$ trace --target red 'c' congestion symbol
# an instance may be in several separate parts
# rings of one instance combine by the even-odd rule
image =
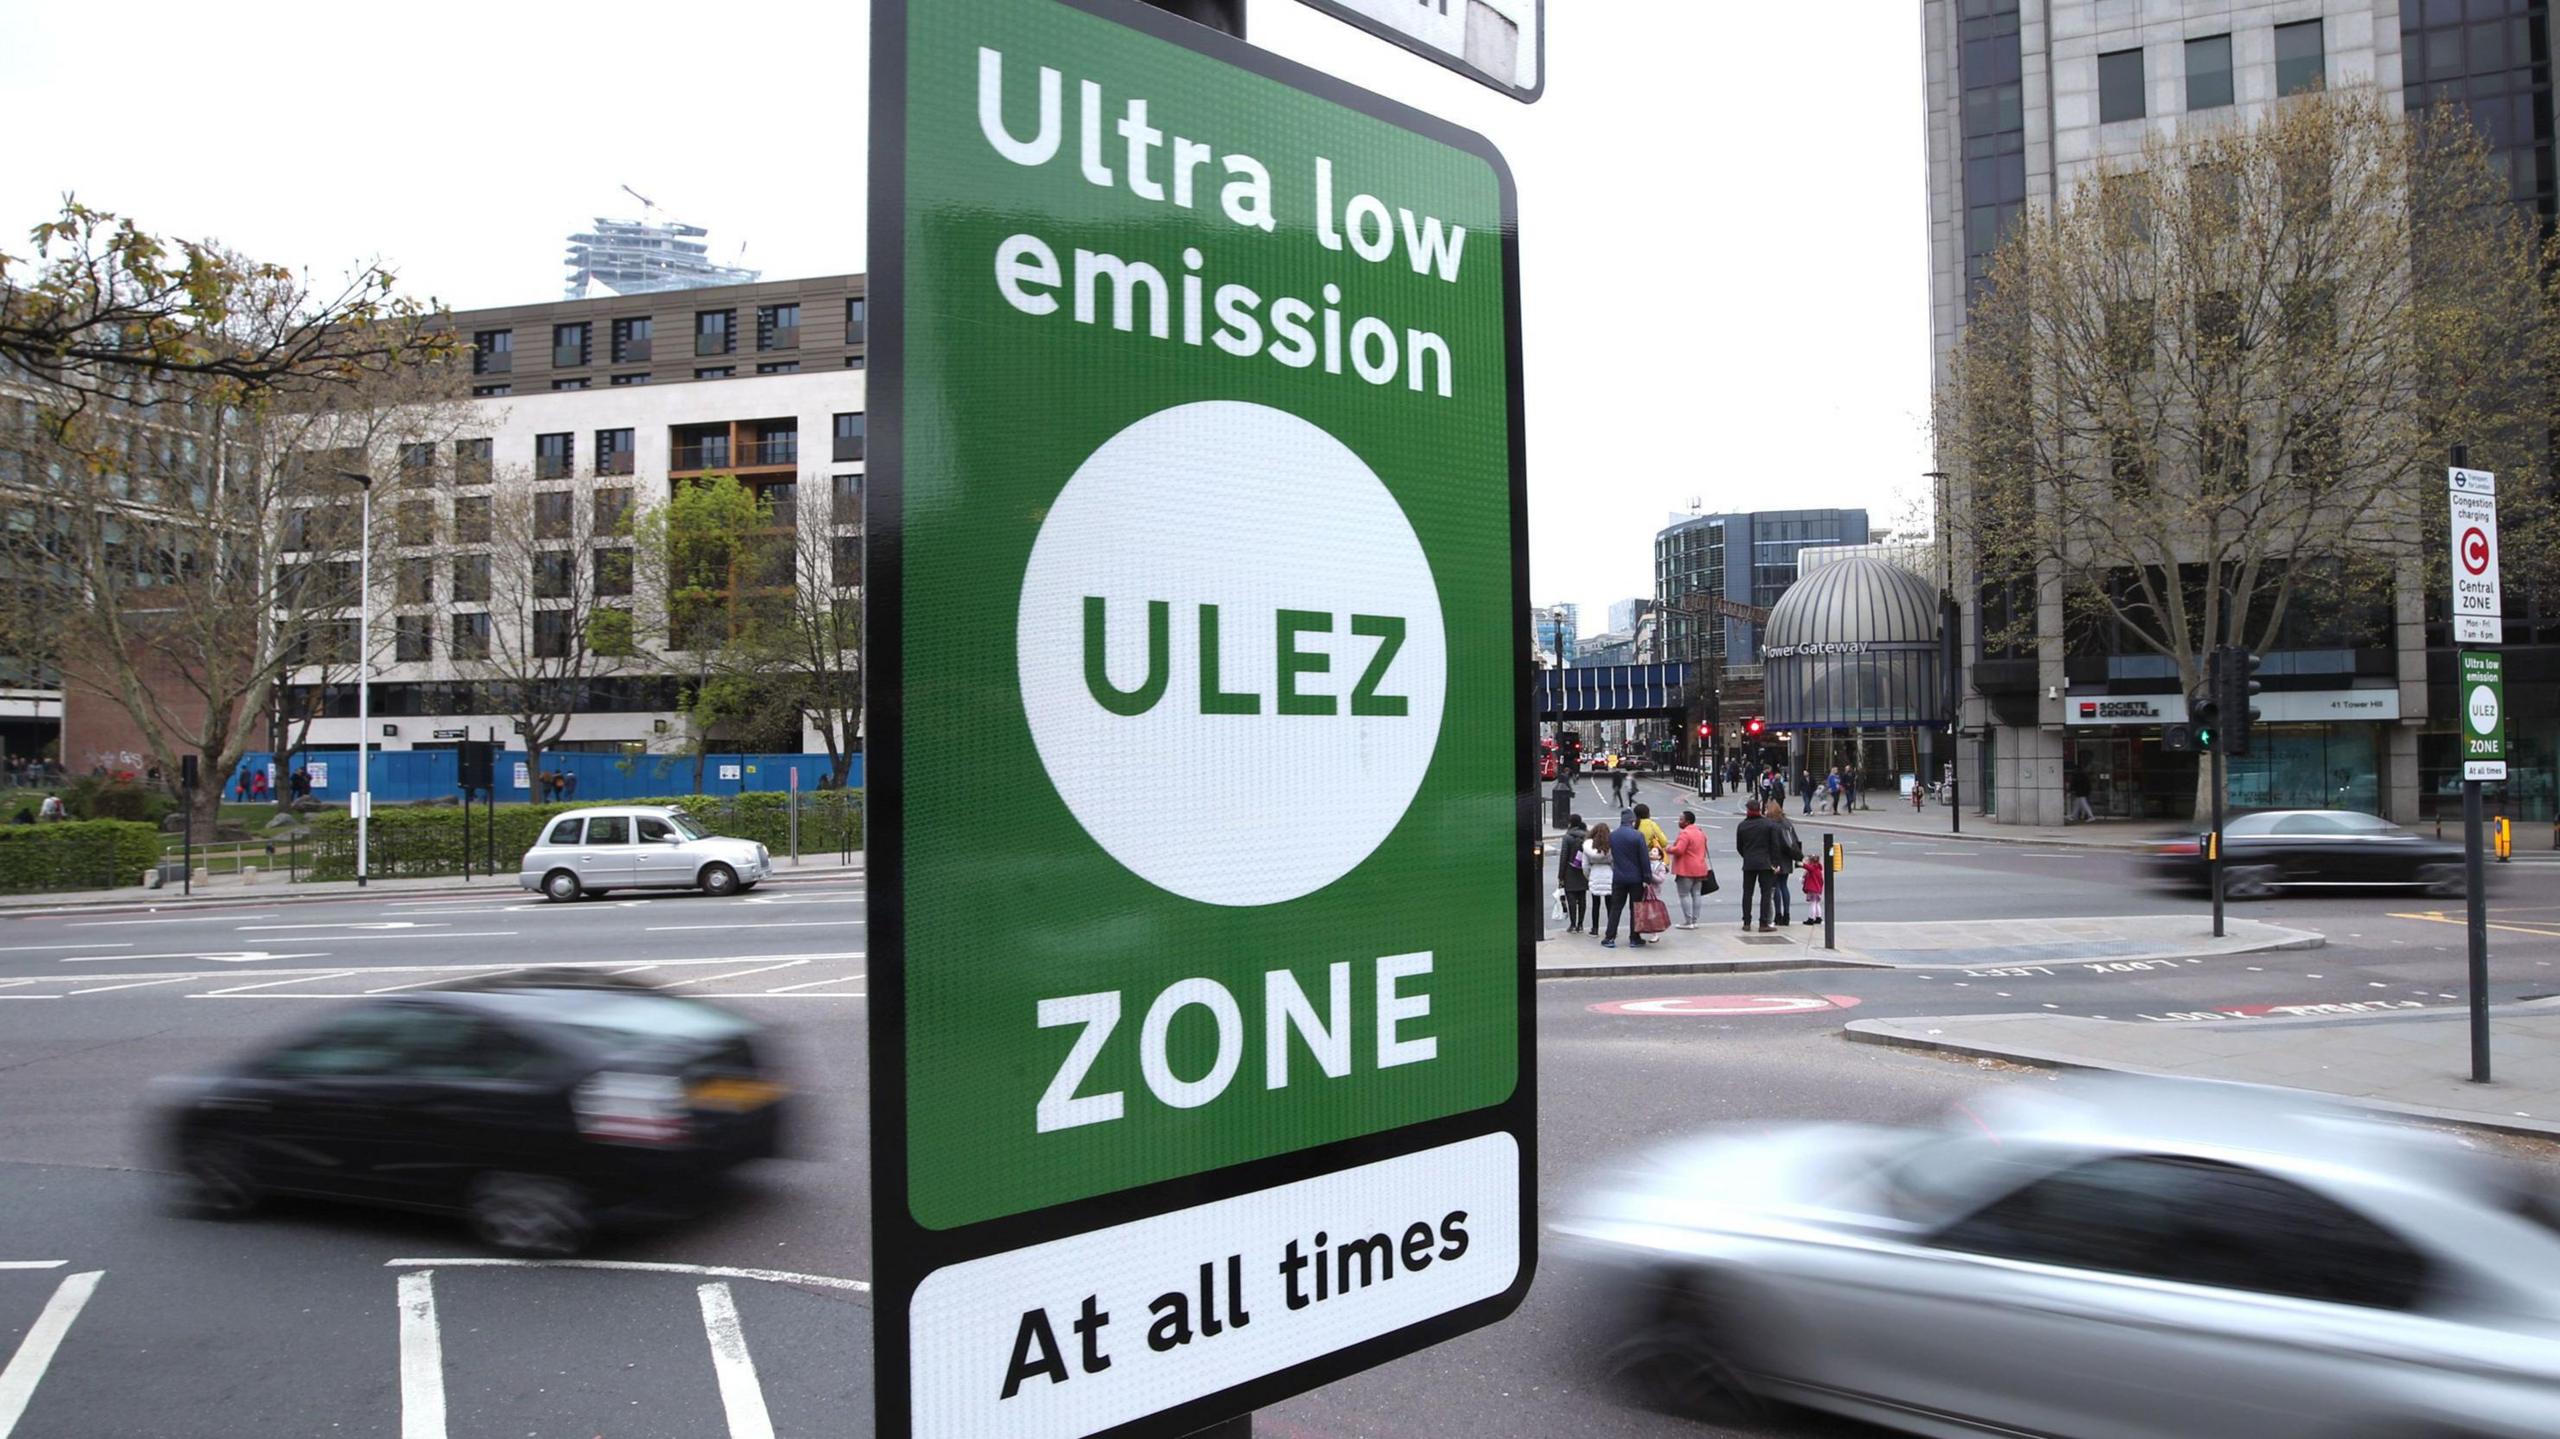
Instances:
[[[2482,529],[2474,527],[2466,530],[2461,541],[2461,555],[2464,567],[2470,574],[2477,575],[2484,573],[2489,563],[2489,544]]]

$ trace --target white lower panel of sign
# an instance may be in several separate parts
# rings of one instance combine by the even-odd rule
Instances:
[[[1510,1135],[1491,1135],[945,1268],[925,1278],[911,1301],[912,1409],[915,1435],[1072,1439],[1160,1411],[1501,1293],[1519,1269],[1519,1150]]]
[[[2465,760],[2463,778],[2467,781],[2503,781],[2508,779],[2507,762],[2502,760],[2491,761]]]

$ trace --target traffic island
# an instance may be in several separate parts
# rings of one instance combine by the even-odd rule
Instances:
[[[1622,931],[1617,949],[1604,949],[1597,937],[1552,928],[1538,949],[1537,976],[1542,978],[1586,978],[1656,974],[1703,974],[1812,969],[1983,969],[2031,973],[2039,968],[2068,964],[2144,966],[2267,952],[2319,948],[2327,942],[2320,933],[2251,920],[2231,920],[2224,936],[2214,937],[2206,917],[2182,915],[1918,922],[1837,922],[1835,948],[1823,949],[1821,928],[1807,925],[1779,926],[1767,933],[1742,930],[1720,894],[1711,919],[1694,930],[1675,929],[1631,949]]]
[[[2400,1008],[2416,1001],[2388,1000],[2288,1006],[2248,1006],[2120,1020],[2038,1013],[1856,1020],[1844,1026],[1848,1040],[1951,1056],[2038,1066],[2265,1085],[2302,1090],[2409,1117],[2517,1134],[2560,1138],[2560,998],[2492,1007],[2491,1027],[2499,1078],[2486,1086],[2467,1081],[2467,1011],[2459,1006]]]

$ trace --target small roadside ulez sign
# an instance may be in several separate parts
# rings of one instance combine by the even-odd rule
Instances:
[[[2456,690],[2462,713],[2464,780],[2501,781],[2507,779],[2503,693],[2503,656],[2499,652],[2458,651],[2459,681]]]
[[[1544,88],[1544,0],[1301,0],[1301,1],[1525,103],[1538,101]]]
[[[1540,913],[1532,755],[1515,203],[1507,169],[1486,140],[1151,8],[1117,0],[874,0],[866,602],[869,685],[870,1078],[877,1433],[889,1435],[1181,1435],[1503,1317],[1524,1297],[1535,1264],[1532,963]],[[942,805],[933,767],[966,735],[974,791],[1005,797],[985,824]]]
[[[2493,473],[2456,467],[2449,469],[2449,538],[2451,549],[2450,589],[2456,645],[2502,643],[2502,610],[2495,477]]]

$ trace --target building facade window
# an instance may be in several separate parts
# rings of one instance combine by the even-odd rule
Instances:
[[[594,490],[592,500],[593,532],[600,537],[625,533],[633,501],[633,491],[625,486]]]
[[[493,466],[493,438],[474,438],[453,441],[456,483],[464,485],[484,484],[491,481]]]
[[[636,455],[633,428],[597,430],[594,435],[596,472],[599,476],[634,474]]]
[[[2316,19],[2274,26],[2277,94],[2281,97],[2325,88],[2325,39],[2322,19]]]
[[[566,378],[552,380],[550,387],[552,391],[577,391],[591,388],[591,379],[587,377]]]
[[[832,512],[836,523],[855,523],[861,519],[861,496],[862,476],[858,474],[839,474],[831,477]]]
[[[849,297],[846,302],[846,326],[845,343],[849,345],[867,344],[867,300],[863,297]]]
[[[843,364],[845,369],[866,369],[866,356],[857,354],[845,356]]]
[[[491,616],[485,612],[459,612],[451,616],[451,654],[454,659],[486,660],[490,652]]]
[[[504,374],[512,370],[512,330],[477,331],[474,336],[473,369],[474,374]]]
[[[402,482],[414,486],[422,486],[434,483],[436,466],[435,446],[431,443],[411,443],[400,446],[399,465]]]
[[[756,373],[760,375],[797,373],[801,367],[797,360],[778,362],[761,362],[756,367]]]
[[[404,605],[426,605],[435,603],[435,560],[428,557],[407,557],[399,561],[395,592],[396,603]]]
[[[733,353],[736,346],[736,313],[733,309],[696,312],[695,353],[699,358]]]
[[[396,527],[397,543],[403,546],[426,546],[436,543],[437,505],[433,500],[409,500],[398,505]]]
[[[2488,147],[2492,167],[2508,177],[2511,198],[2549,226],[2555,221],[2553,102],[2545,5],[2516,1],[2469,9],[2470,20],[2440,0],[2436,3],[2401,5],[2403,97],[2411,113],[2439,103],[2461,107]]]
[[[2017,0],[1969,0],[1960,22],[1963,105],[1962,177],[1963,237],[1969,287],[1982,284],[2001,239],[2023,211],[2025,184],[2022,61]],[[1705,627],[1721,635],[1723,623]]]
[[[505,397],[511,394],[512,388],[510,384],[473,385],[471,392],[473,398]]]
[[[617,374],[610,377],[610,385],[616,387],[649,384],[651,377],[648,373],[638,373],[634,374]]]
[[[838,588],[855,588],[861,585],[863,545],[859,535],[838,535],[833,541],[833,583]]]
[[[757,349],[766,351],[795,349],[799,347],[800,306],[796,302],[758,306],[757,319]]]
[[[540,491],[534,497],[533,514],[535,537],[539,539],[569,539],[574,533],[574,493],[566,490]]]
[[[2186,74],[2187,110],[2194,111],[2226,107],[2233,105],[2232,37],[2227,34],[2196,38],[2185,41],[2184,52]]]
[[[458,555],[453,558],[453,600],[458,601],[485,602],[489,599],[491,580],[491,557],[485,553]]]
[[[592,325],[586,321],[553,325],[553,341],[552,364],[554,368],[578,368],[589,364],[592,338]]]
[[[861,412],[835,414],[833,418],[833,459],[839,462],[864,460],[867,426],[866,415]]]
[[[402,663],[426,662],[432,660],[432,614],[403,614],[395,617],[395,660]]]
[[[2145,92],[2143,52],[2137,48],[2101,54],[2098,58],[2101,123],[2110,123],[2144,118],[2147,112]]]
[[[699,380],[720,380],[734,377],[735,373],[734,367],[701,367],[694,370],[694,379]]]
[[[595,549],[592,554],[594,593],[600,597],[624,597],[633,594],[633,553],[630,549],[608,547]]]
[[[653,321],[646,316],[614,320],[611,338],[611,357],[614,364],[632,364],[646,362],[652,358],[652,339]]]
[[[457,543],[490,543],[492,529],[492,502],[488,495],[458,497],[454,503],[454,533]]]
[[[576,556],[570,551],[544,551],[533,556],[533,585],[535,597],[539,599],[569,599],[575,594],[576,578]]]
[[[566,432],[536,435],[535,473],[537,478],[567,478],[574,471],[574,434]]]

